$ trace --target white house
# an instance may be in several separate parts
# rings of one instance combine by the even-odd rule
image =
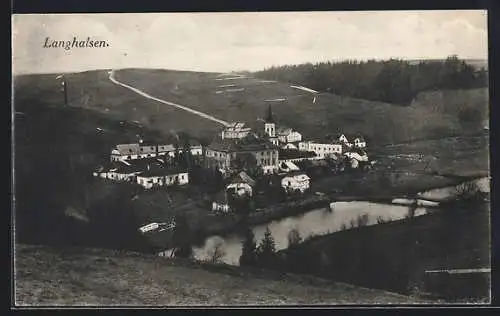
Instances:
[[[283,177],[281,181],[281,186],[288,192],[295,191],[297,190],[303,193],[305,191],[310,188],[310,179],[305,173],[299,172],[294,172],[296,173],[291,173]]]
[[[191,155],[196,156],[201,156],[203,153],[202,146],[200,145],[192,145],[190,148]]]
[[[247,136],[251,130],[251,128],[249,127],[245,127],[245,123],[239,122],[233,122],[228,126],[224,129],[222,130],[221,134],[221,138],[224,139],[241,139]]]
[[[139,159],[140,145],[139,143],[135,143],[131,144],[120,144],[116,145],[116,147],[112,149],[111,154],[111,161],[119,161],[135,159]]]
[[[241,171],[231,179],[230,183],[228,184],[226,188],[226,192],[230,192],[239,196],[246,195],[252,196],[253,192],[253,187],[255,184],[255,180],[252,179],[246,172],[242,171]]]
[[[214,198],[213,202],[212,203],[212,211],[216,213],[227,213],[231,210],[228,203],[227,194],[226,192],[219,192]]]
[[[335,154],[342,154],[342,144],[334,142],[330,143],[325,142],[321,143],[310,141],[299,142],[299,151],[311,151],[315,153],[318,159],[322,159],[326,158]]]
[[[126,161],[117,160],[119,161],[113,161],[107,165],[98,167],[93,173],[94,176],[112,180],[120,182],[124,181],[127,182],[133,182],[136,176],[142,172],[142,170],[139,166],[133,165]]]
[[[366,148],[366,142],[363,137],[359,136],[354,139],[354,147],[359,148]]]
[[[167,155],[170,157],[174,157],[176,149],[174,145],[170,144],[161,144],[157,145],[158,156],[163,156]]]
[[[282,128],[278,128],[277,134],[279,142],[283,143],[287,143],[300,142],[302,139],[302,134],[290,128],[280,127]]]
[[[356,152],[345,152],[344,155],[350,159],[354,159],[358,161],[359,162],[367,162],[368,160],[368,156],[365,151],[360,153]]]
[[[144,172],[137,176],[137,183],[147,189],[160,186],[170,186],[175,184],[182,185],[189,183],[189,178],[188,173],[189,172],[173,168],[163,168],[165,169],[149,170]]]
[[[359,135],[353,135],[348,138],[345,134],[341,134],[339,137],[339,142],[340,142],[346,145],[347,147],[352,148],[353,146],[356,148],[366,148],[366,142],[363,136]],[[350,141],[349,138],[352,139],[353,142]]]

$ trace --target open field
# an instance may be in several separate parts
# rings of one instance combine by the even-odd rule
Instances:
[[[265,114],[268,104],[272,104],[278,121],[302,132],[305,137],[323,137],[327,134],[360,132],[367,137],[369,144],[376,145],[460,134],[477,133],[483,126],[475,125],[463,127],[458,118],[459,111],[468,108],[478,109],[483,119],[487,118],[488,108],[488,98],[487,89],[476,89],[459,91],[423,92],[416,99],[413,106],[403,107],[385,103],[349,98],[326,93],[315,94],[316,100],[314,104],[312,94],[278,82],[268,82],[248,77],[235,77],[229,80],[219,74],[147,69],[125,69],[116,71],[116,79],[161,99],[193,108],[226,121],[240,120],[253,125]],[[179,109],[147,99],[125,88],[110,82],[108,71],[90,71],[66,75],[70,105],[99,111],[114,119],[134,121],[166,134],[183,131],[209,142],[221,125]],[[52,75],[27,75],[14,78],[16,107],[22,107],[24,103],[59,105],[63,104],[63,95],[60,89],[60,82]],[[267,102],[268,99],[286,99],[281,102]]]
[[[261,80],[247,77],[223,81],[216,74],[136,69],[124,69],[116,72],[116,78],[121,81],[162,99],[185,105],[210,114],[227,121],[239,120],[252,124],[259,118],[264,116],[267,106],[271,103],[278,121],[302,131],[305,137],[323,137],[329,133],[334,134],[340,132],[359,132],[366,136],[371,144],[395,143],[425,138],[459,134],[464,132],[458,118],[458,112],[465,107],[477,108],[483,117],[487,117],[488,98],[486,89],[476,89],[461,91],[448,91],[444,93],[447,97],[440,106],[421,106],[402,107],[380,102],[361,100],[324,93],[315,94],[316,100],[313,105],[313,94],[293,88],[286,84],[277,82],[264,84]],[[216,94],[220,83],[228,83],[244,89],[244,91]],[[429,99],[432,104],[436,103],[436,97],[419,96],[419,100]],[[284,102],[268,102],[264,100],[285,98]],[[465,132],[476,132],[483,126],[476,126]],[[456,93],[460,97],[453,97]]]
[[[167,106],[145,98],[127,89],[112,83],[109,79],[107,71],[90,71],[81,73],[67,74],[69,106],[74,107],[79,107],[102,113],[109,119],[134,122],[146,128],[157,130],[167,139],[171,134],[182,131],[189,132],[194,136],[202,137],[208,135],[212,138],[211,134],[221,126],[215,123],[179,109]],[[16,111],[23,111],[23,107],[27,105],[34,106],[61,106],[65,103],[59,80],[55,80],[56,75],[27,75],[14,78],[14,94]]]
[[[228,266],[197,263],[140,254],[91,249],[70,249],[60,250],[36,246],[18,245],[16,249],[15,294],[16,305],[21,306],[35,305],[52,306],[100,306],[104,305],[123,306],[168,306],[253,305],[376,304],[398,304],[427,303],[422,300],[379,290],[375,290],[338,283],[307,276],[301,276]]]

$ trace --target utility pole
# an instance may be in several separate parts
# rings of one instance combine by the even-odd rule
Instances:
[[[62,79],[63,79],[62,84],[63,84],[64,96],[64,103],[65,107],[68,107],[68,99],[67,88],[67,84],[65,76],[63,76]]]
[[[63,87],[64,99],[64,106],[67,107],[68,105],[68,99],[67,88],[67,84],[66,79],[64,75],[60,75],[55,78],[57,79],[62,79],[62,81],[61,83]]]

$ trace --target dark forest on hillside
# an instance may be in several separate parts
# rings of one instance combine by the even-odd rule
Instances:
[[[255,73],[256,77],[268,80],[274,80],[302,85],[318,91],[364,99],[380,101],[405,105],[409,104],[419,92],[431,90],[446,90],[467,89],[487,87],[488,83],[487,71],[483,69],[478,70],[456,56],[450,56],[445,61],[422,61],[416,64],[409,61],[393,59],[382,61],[371,60],[365,61],[350,60],[339,62],[322,62],[314,64],[310,63],[296,65],[274,66]]]

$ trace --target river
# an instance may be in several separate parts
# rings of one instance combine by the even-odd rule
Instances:
[[[377,225],[377,218],[382,218],[387,221],[403,219],[408,213],[410,207],[406,206],[384,204],[362,201],[351,201],[349,202],[335,202],[331,204],[332,210],[328,208],[314,209],[306,213],[300,215],[288,217],[273,221],[269,223],[253,227],[253,231],[255,236],[255,240],[260,243],[268,226],[275,240],[276,250],[280,250],[285,249],[288,245],[287,237],[290,230],[296,228],[303,239],[313,235],[320,235],[332,233],[341,230],[344,224],[349,229],[351,221],[355,221],[358,217],[367,214],[368,218],[368,225]],[[194,257],[199,260],[205,260],[210,258],[210,254],[216,244],[220,243],[225,254],[221,260],[225,263],[237,266],[242,249],[242,237],[236,234],[232,234],[223,237],[219,236],[213,236],[209,237],[200,245],[194,246]],[[434,198],[443,198],[449,196],[453,193],[453,188],[440,188],[420,193],[421,197]],[[476,181],[482,191],[489,192],[489,178],[484,178]],[[415,216],[419,216],[427,213],[426,207],[418,207],[415,212]],[[165,252],[159,255],[165,254],[170,255],[170,249]]]

